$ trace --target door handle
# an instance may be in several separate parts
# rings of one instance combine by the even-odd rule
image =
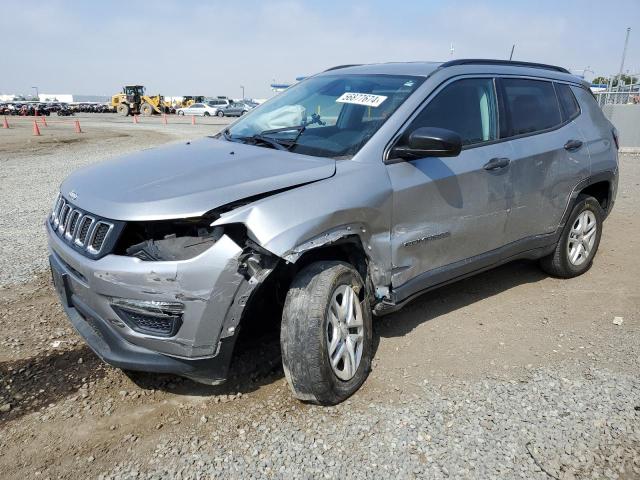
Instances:
[[[509,165],[510,164],[510,160],[511,159],[502,157],[503,158],[494,158],[490,160],[482,167],[486,170],[491,171],[503,168]]]
[[[583,142],[579,140],[570,140],[565,143],[564,148],[569,151],[573,151],[579,149],[583,144]]]

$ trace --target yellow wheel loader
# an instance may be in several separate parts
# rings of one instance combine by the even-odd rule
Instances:
[[[145,87],[140,85],[128,85],[123,87],[122,92],[112,96],[111,107],[115,109],[117,113],[123,116],[141,114],[147,116],[155,114],[166,113],[166,108],[164,100],[162,95],[149,96],[145,94]]]
[[[194,104],[195,103],[203,103],[205,100],[205,96],[183,96],[182,98],[182,102],[180,102],[180,107],[185,108],[190,106]]]

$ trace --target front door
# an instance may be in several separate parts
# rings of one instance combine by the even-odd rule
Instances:
[[[412,121],[399,140],[400,144],[414,129],[422,127],[439,127],[457,132],[462,137],[463,151],[456,157],[432,157],[394,163],[387,165],[393,191],[393,206],[391,239],[393,268],[392,285],[403,298],[425,288],[449,279],[449,275],[464,274],[466,267],[472,268],[485,258],[484,254],[503,246],[507,211],[506,189],[511,151],[510,142],[494,143],[498,138],[498,111],[493,78],[466,78],[446,84]]]

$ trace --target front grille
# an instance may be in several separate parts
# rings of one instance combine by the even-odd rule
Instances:
[[[121,231],[122,222],[109,221],[95,216],[76,207],[67,201],[63,196],[59,195],[55,203],[49,219],[52,229],[64,240],[76,249],[81,250],[85,255],[96,258],[109,252],[107,247],[113,247],[117,231]]]
[[[107,223],[103,221],[99,221],[94,228],[91,236],[91,240],[89,250],[95,253],[99,252],[104,244],[106,238],[108,234],[112,227],[112,224]]]
[[[77,235],[75,241],[76,245],[80,246],[84,246],[86,242],[90,228],[91,228],[94,221],[93,217],[86,215],[82,219],[80,223],[80,227]]]
[[[69,217],[67,228],[65,230],[65,239],[70,240],[74,237],[78,221],[82,215],[79,210],[73,210]]]

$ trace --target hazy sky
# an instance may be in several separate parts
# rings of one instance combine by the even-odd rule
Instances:
[[[167,0],[145,1],[64,1],[0,0],[0,93],[32,93],[31,86],[38,86],[41,93],[67,93],[109,95],[118,91],[125,82],[145,84],[148,92],[170,96],[191,94],[241,96],[240,84],[245,86],[247,97],[269,97],[271,81],[291,82],[298,76],[311,74],[338,64],[374,62],[451,59],[450,44],[455,44],[453,58],[508,58],[512,43],[516,44],[514,59],[558,64],[574,70],[589,67],[599,74],[609,75],[619,70],[626,26],[632,29],[625,70],[640,72],[640,0],[616,0],[612,2],[546,0],[531,2],[511,0],[445,2],[424,0],[364,1],[315,0],[239,1],[189,1]]]

